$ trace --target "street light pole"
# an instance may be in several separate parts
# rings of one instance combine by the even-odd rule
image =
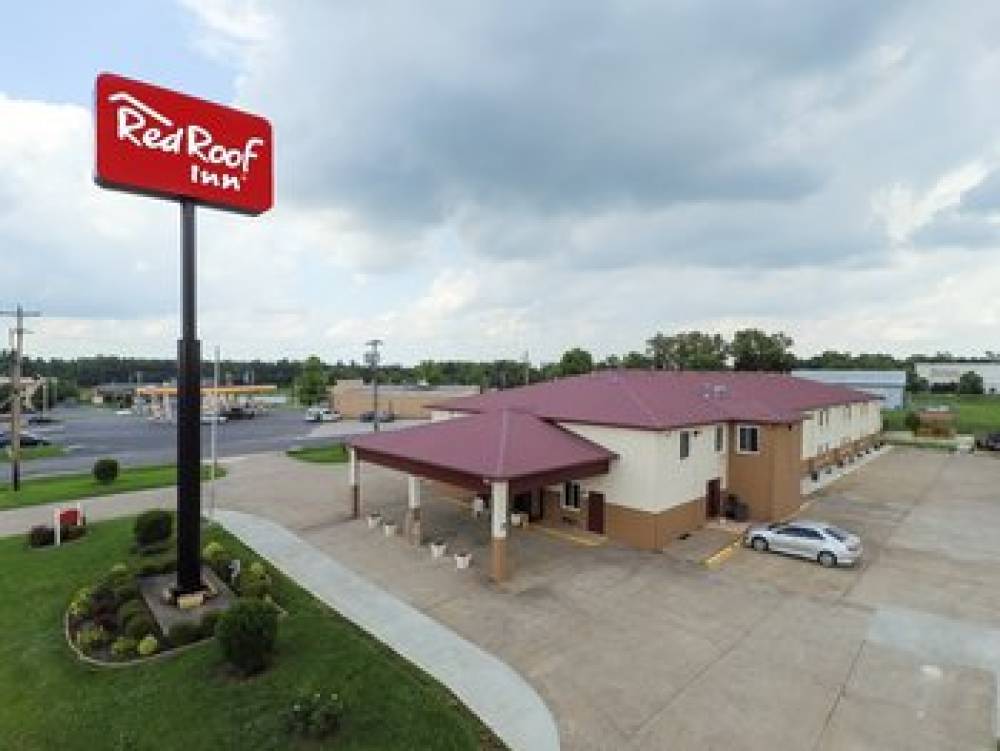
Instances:
[[[380,355],[378,349],[384,342],[379,339],[373,339],[366,342],[367,346],[371,347],[371,351],[365,355],[365,359],[372,368],[373,388],[373,426],[374,432],[379,432],[378,378],[378,367],[380,359]]]
[[[38,317],[42,314],[37,311],[25,311],[19,303],[13,311],[0,311],[0,316],[14,316],[16,321],[14,332],[14,348],[11,370],[11,487],[14,492],[20,491],[21,481],[20,457],[21,453],[20,439],[21,399],[21,378],[23,347],[23,337],[26,332],[24,328],[24,317]]]
[[[200,468],[201,450],[200,416],[201,408],[201,368],[200,343],[197,338],[196,236],[195,205],[191,200],[181,201],[181,241],[182,337],[178,343],[177,467],[177,594],[190,594],[202,590],[200,552],[201,498]]]

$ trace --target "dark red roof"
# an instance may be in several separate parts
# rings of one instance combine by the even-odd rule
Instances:
[[[548,420],[659,430],[724,421],[749,421],[767,423],[783,423],[801,420],[806,410],[873,400],[875,396],[857,390],[777,373],[613,370],[597,372],[514,389],[436,402],[432,407],[452,411],[482,413],[513,408],[529,412]]]
[[[486,481],[503,480],[542,475],[610,461],[615,454],[596,444],[524,411],[507,409],[500,409],[403,429],[370,434],[350,439],[349,444],[361,451],[418,463],[475,477]]]

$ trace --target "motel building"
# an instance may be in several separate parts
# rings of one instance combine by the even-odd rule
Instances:
[[[433,404],[430,424],[351,439],[349,474],[355,518],[361,514],[363,464],[370,463],[408,474],[407,535],[420,543],[421,481],[430,481],[455,497],[489,510],[491,529],[490,575],[497,582],[508,578],[507,541],[512,511],[526,516],[530,523],[590,532],[643,550],[656,550],[732,510],[748,520],[778,520],[795,513],[802,504],[802,486],[836,465],[847,466],[872,448],[881,430],[880,399],[868,393],[782,374],[727,372],[605,371],[503,391],[446,400]]]

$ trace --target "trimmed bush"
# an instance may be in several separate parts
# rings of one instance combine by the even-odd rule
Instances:
[[[195,642],[202,638],[200,624],[190,623],[178,623],[171,627],[167,636],[168,641],[174,646],[181,646]]]
[[[169,557],[158,561],[151,561],[140,566],[138,573],[138,577],[145,577],[159,575],[169,573],[176,571],[177,563],[175,557]]]
[[[133,547],[133,552],[135,552],[142,556],[149,556],[162,554],[170,550],[172,546],[169,540],[159,542],[145,546],[135,545]]]
[[[119,474],[119,464],[117,460],[110,458],[100,458],[94,464],[92,470],[92,475],[97,482],[104,485],[108,485],[114,482],[117,478]]]
[[[137,544],[141,546],[146,546],[161,542],[170,538],[173,530],[173,514],[163,509],[151,509],[139,515],[135,520],[134,531]]]
[[[74,620],[79,620],[87,617],[91,614],[92,610],[91,600],[92,592],[89,587],[84,587],[77,591],[71,601],[68,609],[70,618]]]
[[[241,597],[257,599],[262,599],[271,594],[272,580],[263,563],[259,561],[255,561],[241,571],[236,583],[237,588]]]
[[[134,619],[138,617],[149,618],[147,610],[143,602],[137,599],[133,599],[125,602],[120,606],[117,613],[118,625],[119,629],[124,632],[129,623]]]
[[[81,538],[86,534],[86,527],[82,525],[62,525],[60,528],[60,536],[62,542],[66,542]]]
[[[213,541],[204,547],[202,554],[202,561],[207,565],[224,581],[228,581],[230,576],[229,566],[231,562],[231,556],[223,545],[219,542]]]
[[[217,628],[218,622],[222,614],[220,611],[210,611],[203,616],[200,625],[200,630],[202,638],[209,638],[214,636]]]
[[[156,630],[156,626],[149,616],[142,614],[129,619],[124,629],[125,635],[135,639],[142,639],[147,636],[155,634]]]
[[[55,539],[55,531],[53,527],[46,525],[37,525],[30,528],[28,535],[28,543],[30,547],[35,548],[54,545]]]
[[[159,643],[155,636],[150,634],[141,639],[138,643],[137,650],[139,656],[146,657],[156,653],[159,648]]]
[[[261,672],[266,667],[269,657],[273,652],[277,636],[278,618],[274,609],[261,601],[249,599],[241,599],[220,617],[215,633],[224,656],[229,663],[245,676]]]
[[[107,645],[111,639],[110,633],[105,628],[95,625],[87,625],[78,630],[76,637],[76,644],[85,654],[89,654],[101,647]]]
[[[117,659],[128,659],[136,654],[138,643],[134,638],[126,637],[119,637],[111,644],[111,655]]]

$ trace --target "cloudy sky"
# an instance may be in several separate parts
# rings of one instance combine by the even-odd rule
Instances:
[[[380,2],[187,0],[177,3],[19,3],[6,13],[0,68],[0,308],[19,301],[45,312],[28,341],[32,354],[174,354],[178,324],[178,209],[173,204],[100,190],[92,184],[91,96],[95,73],[106,69],[260,112],[275,123],[276,208],[260,219],[200,211],[201,335],[232,357],[358,357],[367,338],[384,338],[388,359],[530,357],[538,362],[578,344],[600,355],[640,348],[650,333],[698,328],[728,333],[747,324],[786,330],[802,355],[828,348],[858,351],[983,353],[1000,345],[1000,2],[737,1],[733,2]]]

